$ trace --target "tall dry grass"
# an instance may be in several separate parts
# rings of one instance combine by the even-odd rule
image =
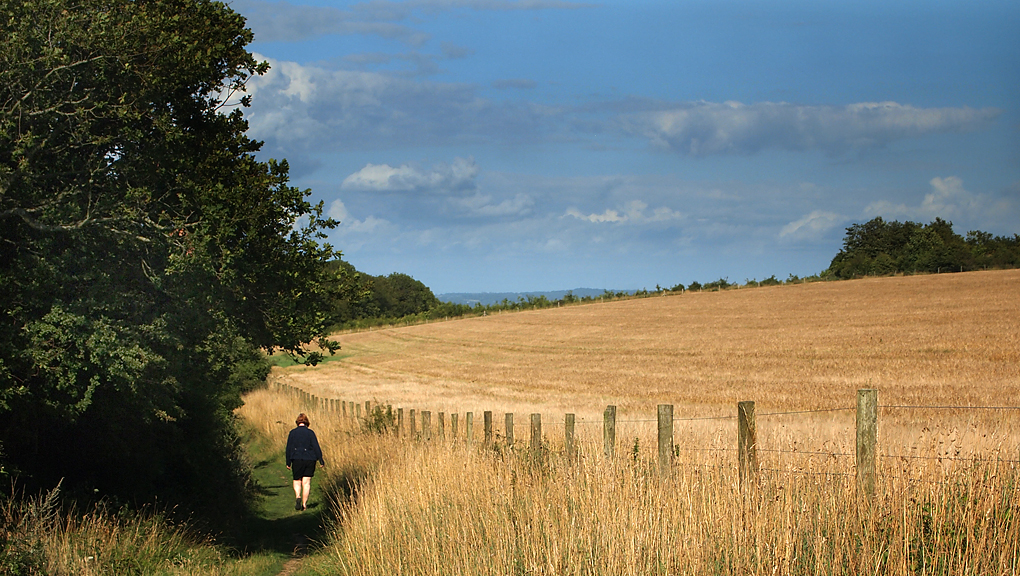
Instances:
[[[185,526],[171,522],[161,515],[152,513],[113,511],[98,505],[86,514],[60,508],[58,486],[48,494],[29,499],[12,493],[0,501],[0,574],[22,575],[75,576],[154,575],[177,576],[204,574],[215,576],[237,576],[256,573],[273,564],[274,558],[254,557],[242,560],[231,558],[224,550]]]
[[[876,499],[865,499],[857,491],[852,459],[762,453],[762,469],[756,487],[740,490],[733,453],[727,449],[705,450],[678,438],[676,465],[668,478],[658,476],[654,445],[639,435],[636,451],[623,439],[613,462],[601,457],[600,430],[583,431],[579,458],[568,463],[555,441],[546,440],[541,451],[533,454],[519,442],[512,451],[500,444],[467,446],[463,439],[429,442],[365,432],[362,425],[327,412],[308,408],[328,461],[324,479],[333,494],[339,519],[321,552],[305,561],[305,574],[1014,574],[1020,569],[1020,520],[1017,516],[1017,461],[938,460],[939,445],[917,447],[906,471],[903,460],[883,458]],[[250,396],[242,414],[269,424],[300,409],[293,396],[265,389]]]

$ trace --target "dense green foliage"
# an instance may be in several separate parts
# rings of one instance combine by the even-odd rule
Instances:
[[[269,370],[262,349],[282,348],[301,356],[303,343],[322,337],[334,321],[335,303],[351,296],[343,270],[325,266],[338,255],[322,241],[324,229],[336,225],[306,200],[308,192],[289,186],[287,162],[260,162],[253,156],[261,144],[245,137],[247,125],[239,110],[224,114],[225,99],[237,98],[247,79],[268,69],[244,49],[253,37],[241,17],[220,3],[203,0],[22,0],[0,4],[0,438],[4,467],[30,486],[48,487],[65,477],[65,488],[138,501],[167,500],[200,509],[215,502],[217,515],[227,512],[249,493],[231,417],[242,392],[262,382]]]
[[[855,224],[849,227],[841,250],[832,260],[828,271],[837,278],[851,278],[861,276],[927,272],[964,271],[991,268],[1015,268],[1020,266],[1020,235],[1015,234],[1011,237],[1001,237],[978,231],[970,231],[964,238],[952,231],[952,223],[938,218],[926,225],[913,222],[886,221],[878,217],[863,224]]]
[[[339,328],[357,327],[367,321],[385,321],[426,314],[440,306],[440,302],[426,285],[408,275],[400,273],[393,273],[387,276],[371,276],[356,271],[353,266],[346,262],[337,260],[331,263],[331,267],[343,270],[345,275],[352,280],[352,297],[339,302],[337,316]]]

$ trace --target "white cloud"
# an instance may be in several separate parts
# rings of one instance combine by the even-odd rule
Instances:
[[[603,214],[584,214],[577,209],[571,208],[566,211],[565,215],[595,223],[610,222],[620,222],[627,219],[616,210],[608,209]]]
[[[339,199],[332,202],[327,212],[328,216],[340,222],[340,226],[338,228],[340,235],[345,236],[349,234],[372,234],[386,230],[390,230],[394,227],[392,223],[386,220],[370,216],[362,220],[357,220],[351,216],[343,202]]]
[[[456,203],[466,212],[471,215],[478,216],[493,217],[522,216],[531,213],[535,203],[531,196],[524,194],[517,194],[513,197],[494,204],[493,198],[489,195],[478,194],[460,200]]]
[[[964,189],[962,179],[954,175],[943,178],[936,177],[931,179],[929,183],[933,191],[925,196],[921,204],[921,211],[932,217],[942,214],[961,213],[972,212],[981,208],[981,199]]]
[[[282,150],[289,156],[308,151],[322,152],[374,148],[490,144],[515,145],[566,140],[584,140],[605,135],[607,112],[617,119],[610,124],[625,135],[643,137],[654,145],[686,155],[751,154],[765,150],[820,151],[830,154],[882,147],[897,141],[942,133],[974,131],[987,126],[1001,113],[996,108],[918,108],[893,102],[852,104],[847,106],[807,106],[767,102],[748,105],[735,102],[650,103],[646,101],[622,101],[611,107],[551,106],[519,101],[494,101],[478,96],[478,86],[425,81],[390,73],[342,70],[269,59],[271,71],[248,82],[253,106],[245,111],[253,138],[266,141],[268,151]],[[363,55],[368,61],[400,59],[412,62],[421,73],[435,68],[431,57],[404,55]],[[524,88],[532,85],[526,80],[495,81],[494,86]]]
[[[677,220],[684,218],[683,214],[666,207],[655,208],[649,215],[645,212],[648,206],[645,202],[638,200],[633,200],[626,203],[620,211],[613,209],[607,209],[602,213],[585,214],[576,208],[570,208],[566,210],[564,217],[568,216],[593,223],[639,223],[662,222]]]
[[[539,140],[548,130],[562,127],[550,119],[560,112],[554,109],[536,104],[491,101],[478,97],[474,86],[423,81],[382,73],[333,69],[265,58],[257,53],[256,58],[267,60],[272,68],[263,76],[253,78],[248,85],[253,105],[244,112],[253,138],[265,140],[270,150],[283,149],[288,156],[302,153],[377,148],[486,143],[524,143]]]
[[[406,164],[395,168],[385,164],[369,164],[359,171],[346,177],[340,188],[350,190],[386,192],[419,192],[423,191],[460,192],[476,189],[475,179],[478,175],[479,169],[472,158],[457,158],[450,164],[438,164],[430,170],[423,170]]]
[[[929,182],[932,191],[926,194],[918,205],[910,205],[903,203],[895,203],[884,200],[869,204],[863,212],[868,216],[881,216],[885,218],[898,218],[922,220],[933,220],[936,216],[947,220],[960,219],[997,222],[1013,211],[1011,203],[1006,199],[997,199],[986,194],[972,193],[965,188],[962,179],[956,176],[933,177]]]
[[[804,240],[817,239],[830,230],[840,225],[844,218],[838,214],[831,212],[816,210],[796,221],[789,223],[781,229],[779,235],[780,239]]]
[[[796,151],[821,150],[830,153],[841,153],[848,150],[881,147],[898,140],[948,132],[962,132],[980,129],[1000,114],[998,109],[944,108],[917,108],[892,102],[860,103],[843,106],[806,106],[783,103],[764,102],[747,105],[737,102],[714,103],[701,101],[684,104],[663,109],[625,114],[620,117],[621,127],[628,133],[645,137],[655,145],[684,154],[695,156],[734,153],[754,153],[766,149],[779,149]]]

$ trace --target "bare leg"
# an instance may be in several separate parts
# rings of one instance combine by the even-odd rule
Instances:
[[[293,487],[295,494],[295,498],[302,498],[302,486],[303,488],[302,480],[293,480]]]
[[[307,502],[310,490],[311,477],[303,477],[300,482],[302,486],[303,490],[302,499],[302,504],[303,508],[307,508]],[[298,482],[295,480],[295,490],[297,490],[297,486]]]

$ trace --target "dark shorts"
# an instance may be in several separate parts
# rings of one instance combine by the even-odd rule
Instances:
[[[292,470],[294,480],[300,480],[304,477],[313,477],[315,469],[316,461],[312,460],[293,460],[291,464],[291,472]]]

